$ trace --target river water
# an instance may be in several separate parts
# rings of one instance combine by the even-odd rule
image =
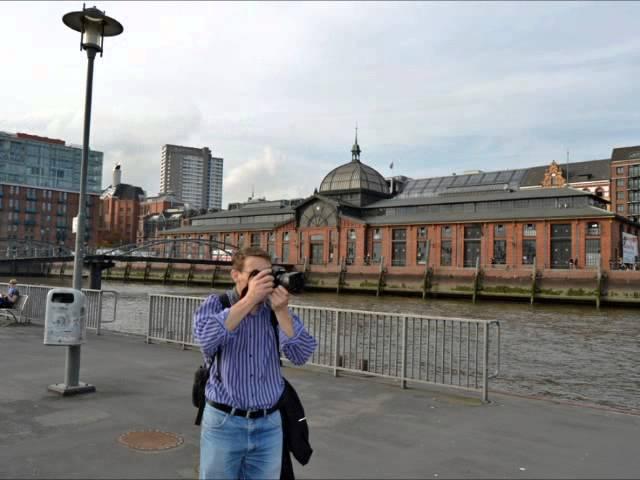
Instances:
[[[611,406],[629,411],[640,409],[640,309],[607,306],[599,311],[593,306],[540,304],[531,306],[523,303],[480,301],[474,306],[468,299],[423,299],[416,298],[308,292],[295,297],[294,304],[413,314],[500,320],[502,333],[501,372],[499,378],[491,380],[490,389],[519,394],[565,399],[577,402]],[[198,286],[168,285],[103,281],[102,288],[119,292],[118,317],[115,323],[103,327],[130,333],[145,334],[146,328],[149,293],[168,294],[187,296],[205,296],[211,292],[210,288]],[[71,278],[20,278],[20,283],[71,286]]]

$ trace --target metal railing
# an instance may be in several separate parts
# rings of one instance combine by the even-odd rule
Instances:
[[[198,347],[193,338],[192,327],[193,315],[198,306],[203,302],[204,298],[198,297],[189,297],[154,294],[149,294],[149,301],[147,335],[146,342],[149,343],[153,340],[179,344],[184,348],[188,346]]]
[[[406,388],[407,382],[441,385],[453,388],[481,392],[483,401],[488,401],[488,380],[498,375],[500,367],[500,326],[499,321],[396,314],[392,313],[299,306],[292,305],[292,310],[300,317],[308,331],[317,340],[318,346],[307,364],[332,369],[335,376],[341,371],[400,380],[401,387]],[[192,332],[192,315],[204,299],[199,297],[184,297],[153,294],[149,296],[147,344],[154,340],[178,344],[185,348],[189,346],[197,347]]]
[[[118,292],[111,290],[104,290],[82,289],[86,297],[87,322],[86,327],[96,331],[97,335],[101,334],[102,325],[114,322],[116,318],[118,298]],[[47,295],[50,290],[58,287],[41,285],[25,285],[19,284],[18,289],[21,295],[28,295],[29,299],[23,312],[23,316],[33,323],[44,323],[45,317]],[[104,295],[112,296],[113,300],[113,315],[112,320],[108,321],[103,320],[104,304],[103,299]],[[0,284],[6,286],[9,284],[4,283]]]

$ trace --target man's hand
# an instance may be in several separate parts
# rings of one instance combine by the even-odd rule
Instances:
[[[247,293],[245,297],[247,301],[250,305],[254,306],[263,301],[267,296],[271,295],[274,290],[273,286],[274,278],[271,274],[271,270],[263,270],[249,280]]]
[[[278,286],[271,294],[270,298],[271,308],[276,312],[284,310],[285,312],[288,308],[289,294],[287,290],[282,286]]]
[[[288,337],[292,337],[294,333],[293,328],[293,322],[288,310],[289,293],[284,287],[278,286],[270,296],[271,307],[275,314],[279,325],[282,330]]]

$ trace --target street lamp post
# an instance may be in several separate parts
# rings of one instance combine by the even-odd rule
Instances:
[[[104,37],[119,35],[123,30],[122,25],[114,19],[106,16],[104,12],[95,7],[87,8],[83,5],[83,10],[71,12],[64,15],[62,20],[65,25],[73,30],[81,33],[80,49],[86,51],[88,60],[86,87],[82,158],[81,165],[81,179],[76,234],[73,276],[73,288],[81,291],[86,215],[86,190],[89,148],[93,74],[94,60],[98,51],[102,57]],[[49,390],[65,395],[94,392],[95,386],[79,382],[80,356],[80,345],[67,346],[64,384],[57,384],[49,386]]]

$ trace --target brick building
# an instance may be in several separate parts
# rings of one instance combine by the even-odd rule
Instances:
[[[72,231],[73,218],[77,216],[78,210],[82,148],[68,143],[63,140],[22,133],[13,134],[0,132],[0,239],[27,245],[37,243],[64,246],[70,249],[75,249],[75,235]],[[87,181],[86,220],[84,240],[89,246],[95,246],[98,235],[98,215],[100,186],[102,179],[103,152],[89,150]]]
[[[195,217],[189,225],[161,233],[167,238],[194,238],[216,240],[228,247],[261,246],[278,262],[306,265],[310,271],[382,264],[390,274],[418,274],[428,266],[450,268],[473,268],[478,264],[486,268],[528,267],[547,268],[607,268],[621,256],[621,232],[639,235],[640,225],[609,208],[607,176],[609,160],[584,162],[568,174],[569,186],[564,178],[550,179],[563,173],[557,164],[541,167],[418,179],[402,178],[391,190],[388,181],[375,170],[360,161],[360,148],[356,140],[352,152],[352,160],[328,173],[312,196],[301,202],[249,202],[231,210]],[[202,257],[210,254],[203,245],[188,254]]]
[[[100,224],[99,245],[106,246],[126,245],[136,243],[139,216],[141,204],[144,200],[145,194],[142,188],[121,182],[121,167],[119,164],[114,167],[112,184],[104,190],[100,198]]]

